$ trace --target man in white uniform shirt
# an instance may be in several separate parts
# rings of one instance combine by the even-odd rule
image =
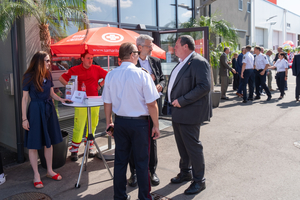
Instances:
[[[134,44],[130,43],[123,43],[119,50],[119,57],[123,63],[120,66],[107,74],[103,93],[103,97],[105,112],[107,128],[114,127],[114,137],[116,146],[115,151],[114,180],[114,200],[130,199],[126,192],[126,186],[127,182],[126,177],[127,167],[131,151],[133,153],[136,169],[137,179],[139,187],[138,199],[142,200],[148,200],[152,199],[150,192],[151,188],[150,184],[148,168],[149,156],[149,142],[150,138],[149,119],[149,114],[153,122],[152,135],[156,140],[160,135],[158,117],[158,111],[156,99],[158,99],[159,95],[150,75],[139,68],[135,66],[139,56],[139,52]],[[112,112],[115,112],[115,124],[112,120]],[[112,131],[108,131],[108,135],[112,135]]]
[[[140,54],[137,63],[136,67],[141,67],[147,70],[151,76],[156,87],[159,92],[163,92],[162,91],[165,86],[165,78],[162,72],[160,59],[155,57],[151,56],[153,48],[153,38],[148,35],[141,34],[136,40],[136,45]],[[150,154],[149,167],[151,183],[154,187],[155,186],[159,185],[160,181],[156,173],[157,163],[158,163],[157,152],[157,142],[151,136],[150,141]],[[131,174],[130,178],[128,180],[128,185],[132,187],[137,186],[137,182],[136,173],[133,156],[131,156],[129,162]],[[150,130],[153,126],[152,120],[150,120]]]
[[[249,79],[253,74],[254,58],[252,54],[250,52],[252,47],[249,45],[247,46],[246,47],[246,54],[244,55],[242,63],[243,63],[242,67],[241,76],[242,80],[243,96],[243,103],[247,103],[247,83],[249,87],[249,95],[248,99],[253,100],[254,87],[252,81],[248,83]]]
[[[266,81],[266,72],[269,66],[270,66],[266,56],[265,55],[261,53],[261,47],[257,46],[254,49],[254,53],[256,54],[255,63],[254,62],[255,68],[255,81],[256,91],[256,95],[255,99],[260,99],[260,87],[265,90],[265,91],[268,96],[267,101],[270,101],[272,97],[268,87],[267,88]]]

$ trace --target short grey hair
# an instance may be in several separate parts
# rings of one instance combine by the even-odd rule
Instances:
[[[142,46],[145,45],[145,41],[148,40],[150,40],[152,42],[154,40],[151,36],[143,34],[141,34],[141,35],[137,37],[136,42],[136,46],[140,46],[138,45]]]
[[[241,49],[241,51],[244,51],[246,48],[244,45]]]

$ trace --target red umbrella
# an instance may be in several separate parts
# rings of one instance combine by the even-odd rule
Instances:
[[[293,42],[291,41],[286,41],[282,44],[285,46],[286,45],[291,45],[289,46],[294,47],[295,46]]]
[[[50,46],[53,55],[60,56],[67,56],[71,54],[79,55],[84,53],[87,50],[91,54],[97,56],[118,56],[119,48],[121,44],[125,42],[129,42],[136,43],[136,38],[140,35],[133,31],[112,27],[102,27],[100,28],[92,28],[88,30],[88,34],[86,38],[85,38],[87,30],[80,31],[63,39],[60,41]],[[163,59],[166,59],[165,51],[160,48],[156,45],[154,45],[152,53],[153,56]]]

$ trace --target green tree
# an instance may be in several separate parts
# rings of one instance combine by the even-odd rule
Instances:
[[[87,19],[86,15],[83,10],[86,10],[86,0],[24,0],[20,1],[0,0],[0,38],[3,42],[7,37],[15,20],[19,19],[23,17],[28,17],[32,16],[38,21],[40,32],[41,49],[49,53],[50,53],[51,36],[54,38],[60,38],[66,35],[66,27],[68,27],[71,20],[79,29],[84,28],[84,24],[86,23]]]

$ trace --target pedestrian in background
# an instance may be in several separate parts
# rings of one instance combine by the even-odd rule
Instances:
[[[295,55],[292,66],[293,74],[295,77],[296,75],[296,82],[295,95],[296,101],[299,101],[300,89],[300,54],[296,55]]]
[[[237,60],[236,66],[237,70],[236,68],[237,73],[239,76],[239,81],[240,79],[239,84],[238,90],[236,94],[236,95],[241,98],[243,97],[242,93],[243,89],[242,87],[243,87],[241,78],[241,74],[243,63],[242,64],[243,58],[243,57],[246,53],[246,47],[242,47],[241,52],[238,57]]]
[[[28,68],[23,77],[23,86],[22,109],[22,125],[25,130],[25,135],[24,146],[29,149],[29,159],[34,172],[34,177],[33,181],[36,188],[43,188],[44,186],[40,179],[40,175],[38,171],[38,154],[37,150],[43,148],[47,166],[47,177],[57,180],[61,180],[63,176],[53,171],[52,166],[53,149],[52,145],[62,142],[62,136],[56,112],[52,100],[52,98],[63,103],[68,100],[60,98],[54,93],[52,76],[49,70],[51,64],[49,55],[45,52],[39,50],[33,57]],[[29,101],[29,96],[31,100],[28,109],[27,108]]]
[[[280,52],[282,53],[279,53],[278,59],[275,64],[274,66],[268,68],[273,69],[275,69],[276,67],[277,71],[276,78],[277,80],[280,92],[280,96],[279,99],[282,99],[284,97],[285,93],[285,82],[287,81],[288,75],[288,63],[286,55],[284,52]]]
[[[253,100],[254,86],[252,78],[253,77],[254,59],[254,58],[250,51],[251,51],[252,47],[249,45],[247,46],[246,47],[246,53],[243,57],[243,63],[241,75],[242,80],[243,96],[243,103],[247,103],[247,100],[252,100]],[[247,98],[247,83],[249,87],[249,94],[248,99]]]
[[[255,77],[256,91],[256,95],[255,99],[260,99],[261,91],[263,88],[268,96],[267,101],[270,101],[272,97],[270,92],[266,84],[266,71],[270,65],[269,64],[265,55],[260,52],[262,52],[261,47],[257,46],[254,49],[255,55],[256,53],[255,64]]]
[[[238,90],[240,80],[240,76],[237,71],[237,62],[238,54],[236,53],[234,53],[233,56],[231,63],[232,61],[232,68],[235,69],[236,72],[233,76],[233,90]]]
[[[267,70],[268,86],[268,87],[270,91],[274,91],[272,88],[272,81],[273,77],[272,76],[272,71],[273,70],[269,69]],[[270,66],[273,66],[273,63],[271,61],[271,57],[273,53],[272,50],[268,50],[266,53],[266,55],[268,62]]]
[[[227,55],[230,53],[230,50],[227,46],[226,48],[225,46],[224,51],[220,58],[220,65],[219,74],[221,78],[221,99],[226,100],[230,99],[227,96],[226,98],[226,93],[228,88],[229,82],[229,69],[232,73],[236,74],[236,72],[233,68],[228,65],[232,63],[228,61]]]
[[[103,97],[106,120],[107,128],[114,127],[115,150],[114,179],[114,200],[130,199],[130,195],[126,194],[126,187],[127,183],[126,176],[128,162],[131,152],[133,153],[139,189],[138,198],[141,200],[152,200],[150,192],[151,188],[148,168],[149,164],[150,134],[155,141],[160,135],[158,117],[158,109],[156,100],[160,97],[156,87],[150,74],[135,66],[139,57],[139,52],[137,48],[134,44],[128,42],[122,44],[119,50],[119,54],[122,64],[117,68],[108,73],[103,93]],[[149,125],[150,116],[153,122],[153,127],[150,133]],[[112,112],[115,112],[115,124],[112,120]],[[108,135],[112,136],[112,131],[107,131]]]

